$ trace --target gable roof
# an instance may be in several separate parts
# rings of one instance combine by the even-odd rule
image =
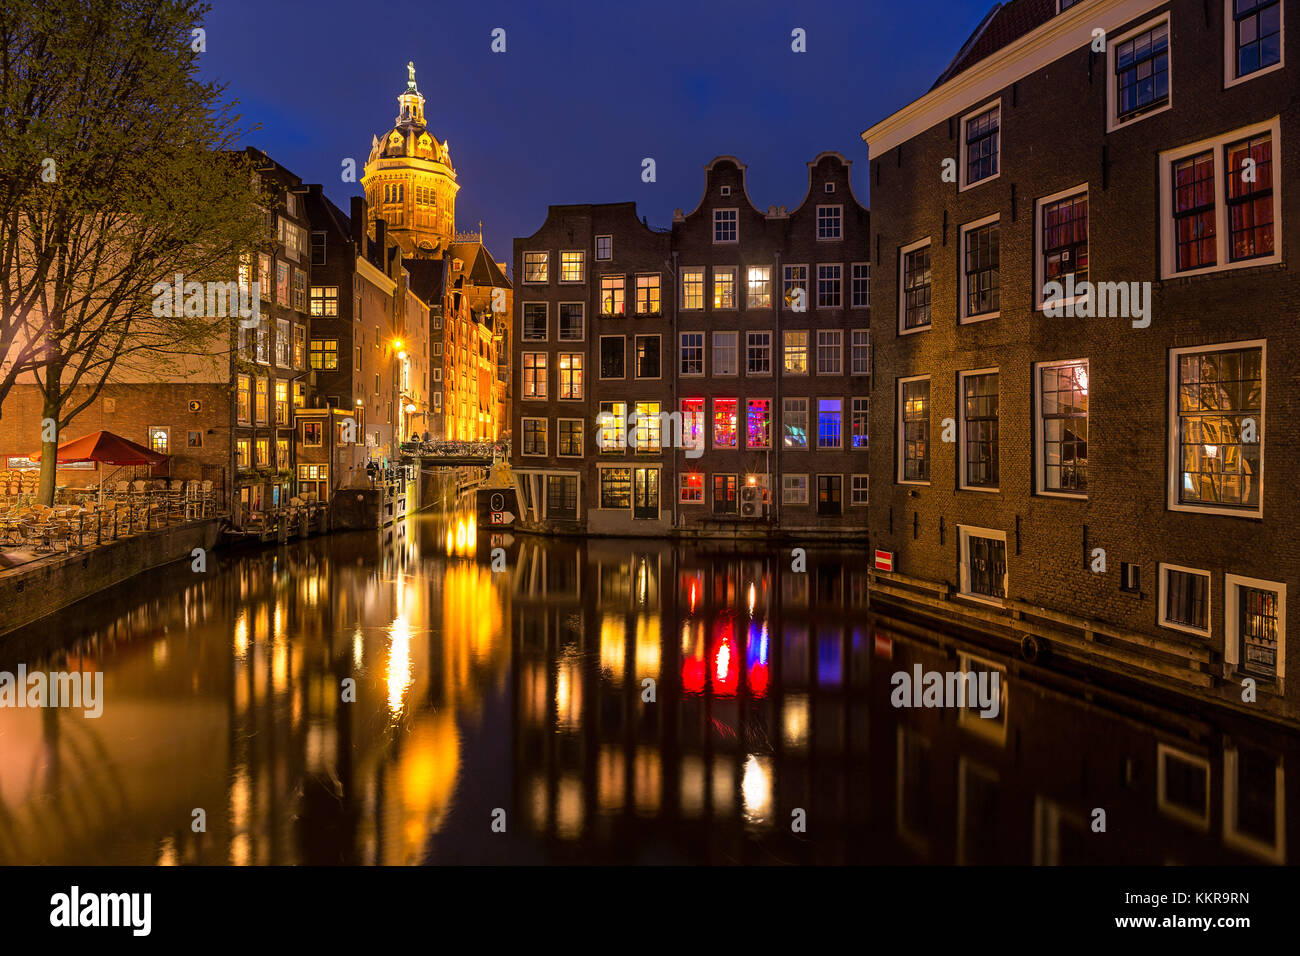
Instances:
[[[446,289],[447,264],[444,259],[424,258],[413,258],[404,260],[404,266],[409,272],[411,289],[422,301],[432,306],[441,307]]]
[[[511,288],[510,282],[480,241],[450,243],[449,250],[451,255],[462,260],[466,265],[463,274],[467,277],[470,284],[482,287],[498,287]]]
[[[1009,0],[994,4],[950,63],[931,88],[935,89],[1052,19],[1057,13],[1057,0]]]

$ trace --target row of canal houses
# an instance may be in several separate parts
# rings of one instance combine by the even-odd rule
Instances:
[[[799,206],[755,208],[740,159],[722,155],[706,165],[703,197],[666,230],[647,227],[632,203],[551,206],[539,231],[514,241],[513,459],[522,528],[564,533],[788,538],[793,546],[835,536],[870,541],[872,599],[941,621],[973,625],[1030,660],[1052,653],[1067,665],[1104,663],[1141,685],[1179,688],[1249,712],[1298,719],[1300,695],[1287,691],[1287,592],[1300,586],[1296,496],[1291,481],[1300,426],[1291,414],[1297,377],[1299,285],[1289,279],[1283,227],[1300,213],[1283,183],[1295,178],[1300,111],[1279,0],[1011,0],[994,6],[928,92],[866,130],[871,212],[854,196],[848,159],[833,151],[814,157]]]

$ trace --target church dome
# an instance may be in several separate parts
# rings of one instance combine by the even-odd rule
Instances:
[[[368,163],[383,159],[421,159],[442,164],[452,169],[448,143],[439,141],[430,131],[425,120],[424,108],[425,98],[416,88],[414,63],[408,63],[408,77],[406,89],[398,96],[399,113],[392,128],[381,137],[374,137]]]

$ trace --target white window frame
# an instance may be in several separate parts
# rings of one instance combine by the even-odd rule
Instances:
[[[1276,842],[1271,845],[1249,835],[1238,832],[1235,823],[1238,799],[1238,747],[1224,747],[1224,788],[1223,839],[1225,844],[1260,857],[1269,862],[1281,864],[1286,862],[1285,791],[1284,768],[1281,761],[1275,761],[1274,792]]]
[[[958,259],[959,284],[958,289],[959,324],[968,325],[999,318],[1002,291],[1001,274],[1001,258],[1002,235],[1000,227],[1000,213],[995,213],[981,219],[970,222],[960,227],[957,255]],[[998,269],[999,291],[999,309],[992,312],[973,315],[968,314],[967,283],[966,243],[967,234],[994,223],[999,223],[999,262]]]
[[[787,396],[782,398],[780,431],[781,435],[781,447],[788,451],[807,451],[816,446],[809,441],[810,426],[809,421],[809,407],[811,399],[807,396]],[[804,402],[803,416],[805,445],[801,446],[788,446],[784,444],[786,420],[790,413],[789,402]]]
[[[691,472],[683,471],[678,474],[679,482],[678,503],[682,505],[699,506],[705,506],[707,497],[708,474],[704,472]],[[685,479],[691,475],[699,475],[701,479],[701,495],[699,500],[685,498],[683,493],[685,489]]]
[[[746,282],[745,287],[745,309],[758,311],[769,310],[773,308],[772,301],[773,295],[772,265],[750,265],[745,267]],[[766,270],[767,305],[754,304],[752,288],[755,280],[752,273],[756,270]]]
[[[814,344],[815,353],[814,357],[813,374],[820,376],[844,376],[844,346],[842,329],[815,329]],[[838,368],[834,371],[821,372],[820,367],[821,350],[822,348],[821,337],[822,333],[837,336],[835,348]]]
[[[626,371],[627,361],[626,340],[627,336],[623,334],[608,335],[604,334],[598,336],[597,361],[597,380],[604,381],[623,381],[627,379]],[[623,363],[623,375],[616,377],[604,377],[603,372],[603,342],[607,339],[622,339]]]
[[[585,363],[586,353],[584,349],[577,351],[554,352],[557,384],[554,400],[561,402],[580,402],[586,400],[587,384]],[[560,360],[562,356],[577,357],[582,361],[583,367],[578,368],[580,385],[578,396],[565,398],[561,393],[561,371]],[[569,370],[572,374],[572,365]]]
[[[725,244],[730,245],[739,243],[739,220],[738,207],[721,207],[712,210],[712,238],[713,244]],[[719,213],[729,213],[735,213],[735,230],[736,236],[732,239],[717,239],[718,233]]]
[[[708,270],[706,266],[686,266],[681,269],[681,280],[678,284],[680,305],[681,311],[698,312],[704,312],[709,299],[709,291]],[[687,306],[685,296],[685,278],[688,273],[698,273],[700,277],[700,304],[698,308]]]
[[[774,373],[773,353],[774,349],[774,335],[773,330],[759,329],[745,331],[746,339],[745,343],[746,351],[746,364],[745,377],[771,377]],[[751,346],[751,336],[757,336],[766,334],[767,340],[766,350],[768,371],[751,371],[749,363],[749,354]],[[761,348],[763,346],[752,346]]]
[[[549,341],[549,302],[526,301],[521,303],[519,337],[521,345],[543,344]],[[525,316],[528,306],[542,306],[545,317],[545,333],[541,339],[527,337]]]
[[[1282,176],[1277,165],[1281,150],[1280,116],[1275,116],[1270,119],[1160,153],[1159,158],[1160,232],[1160,266],[1162,279],[1178,278],[1282,263],[1283,233]],[[1268,132],[1270,136],[1273,154],[1273,213],[1274,251],[1272,255],[1231,262],[1228,257],[1230,237],[1223,164],[1225,160],[1224,151],[1228,144]],[[1172,165],[1179,160],[1209,150],[1214,162],[1216,232],[1216,265],[1181,271],[1176,270],[1177,252],[1173,212]]]
[[[634,366],[632,378],[636,381],[659,381],[663,379],[664,352],[662,346],[662,335],[657,333],[636,333],[634,336],[632,357]],[[649,339],[654,338],[658,344],[658,356],[659,376],[643,376],[639,374],[637,354],[637,342],[642,339]]]
[[[546,458],[549,453],[549,420],[543,416],[522,416],[520,431],[520,455],[526,457]],[[545,449],[542,453],[524,451],[526,447],[524,442],[525,430],[524,423],[530,421],[541,421],[544,425],[543,432]]]
[[[819,242],[843,241],[843,221],[844,217],[843,204],[817,204],[814,220],[814,224],[817,234],[815,239]],[[834,210],[838,213],[835,217],[836,229],[837,234],[833,236],[823,237],[820,234],[821,215],[823,210]]]
[[[805,473],[798,473],[794,474],[782,474],[782,505],[800,505],[807,506],[809,502],[809,475]],[[787,479],[802,479],[802,497],[791,498],[788,493],[793,489],[787,488],[785,483]]]
[[[1082,194],[1089,203],[1087,241],[1090,258],[1089,271],[1090,283],[1092,274],[1091,259],[1091,238],[1092,210],[1088,184],[1086,181],[1076,186],[1035,200],[1034,237],[1034,307],[1038,312],[1043,309],[1045,300],[1044,289],[1046,281],[1043,260],[1043,209],[1046,205]],[[1059,304],[1063,307],[1079,302],[1083,297],[1077,295],[1068,298],[1063,297]]]
[[[520,397],[522,401],[537,402],[544,402],[549,400],[549,378],[550,366],[549,357],[550,353],[546,351],[527,351],[521,353],[520,369],[521,373],[520,389],[521,393]],[[542,370],[544,374],[542,385],[542,391],[540,395],[530,395],[524,394],[525,388],[526,375],[529,370],[526,366],[525,359],[529,356],[536,356],[541,355],[546,363]],[[537,371],[535,362],[533,372]]]
[[[999,178],[1003,170],[1002,154],[1003,150],[1005,129],[1002,122],[1001,97],[999,96],[969,111],[960,118],[958,125],[958,148],[959,152],[958,163],[959,192],[963,192]],[[969,121],[985,113],[994,107],[998,108],[998,131],[997,172],[973,183],[967,182],[967,157],[965,128]]]
[[[730,312],[739,310],[740,295],[739,280],[739,268],[735,266],[715,266],[711,270],[711,282],[707,300],[710,311],[719,311]],[[733,304],[729,306],[716,306],[717,296],[717,281],[719,273],[729,273],[732,277],[732,296]]]
[[[1130,126],[1173,108],[1175,90],[1174,51],[1174,32],[1172,28],[1171,13],[1167,11],[1113,38],[1108,36],[1106,40],[1106,59],[1105,64],[1107,133]],[[1151,30],[1163,23],[1167,25],[1169,41],[1167,50],[1169,94],[1166,104],[1162,107],[1144,112],[1122,121],[1118,117],[1118,102],[1115,69],[1115,52],[1117,47],[1137,35]]]
[[[899,336],[929,331],[933,326],[933,312],[934,308],[933,295],[933,277],[934,265],[932,254],[931,271],[931,315],[929,324],[909,329],[905,327],[906,311],[906,291],[904,287],[906,260],[909,254],[932,244],[932,238],[928,236],[899,248],[897,274],[897,328]]]
[[[586,280],[586,267],[585,250],[577,249],[561,249],[558,254],[559,272],[557,276],[557,283],[563,285],[573,285],[584,284]],[[579,255],[579,279],[564,279],[564,259],[565,255]]]
[[[595,261],[611,261],[613,254],[613,234],[605,234],[603,235],[596,235],[593,251]],[[603,239],[609,239],[609,255],[604,257],[599,256],[600,242]]]
[[[959,597],[998,607],[1004,607],[1007,600],[1011,599],[1009,587],[1009,559],[1003,577],[1003,589],[1007,596],[1005,600],[971,592],[968,557],[969,540],[973,537],[978,537],[1001,541],[1004,545],[1005,554],[1006,533],[998,530],[958,524],[959,538]]]
[[[710,357],[710,370],[713,377],[734,378],[739,377],[739,335],[738,330],[714,330],[709,342],[712,350]],[[716,343],[719,335],[729,335],[733,337],[733,353],[735,357],[735,368],[729,372],[721,372],[717,370],[716,357]]]
[[[850,263],[850,275],[849,279],[850,285],[849,308],[870,309],[870,284],[871,264],[868,260]],[[853,273],[860,268],[865,269],[866,294],[864,303],[860,305],[854,300],[854,291],[853,284],[860,280]]]
[[[850,450],[846,446],[846,399],[841,395],[820,395],[810,399],[809,447],[814,451],[835,452]],[[839,403],[839,442],[835,445],[820,445],[820,405],[822,401],[834,401]],[[844,504],[841,500],[841,514]]]
[[[543,250],[525,250],[523,253],[522,265],[523,263],[523,280],[522,284],[529,285],[549,285],[551,274],[549,268],[549,251]],[[547,280],[527,280],[528,268],[528,257],[531,255],[543,255],[546,268]]]
[[[850,329],[848,374],[852,376],[869,376],[871,372],[872,358],[873,354],[869,328]],[[854,350],[860,347],[853,339],[857,334],[863,334],[867,337],[865,345],[866,353],[866,369],[858,372],[854,367]]]
[[[1001,469],[1000,443],[1001,433],[1001,379],[999,366],[980,369],[958,371],[957,392],[956,391],[957,457],[956,467],[959,490],[995,494],[1000,493]],[[973,377],[991,374],[999,375],[999,414],[998,418],[999,432],[999,485],[989,487],[968,485],[965,471],[967,462],[965,444],[965,423],[964,380],[968,377]]]
[[[1286,34],[1285,13],[1285,0],[1279,1],[1280,55],[1278,63],[1241,76],[1236,76],[1236,52],[1235,21],[1233,15],[1234,0],[1224,0],[1223,8],[1224,18],[1224,90],[1283,68],[1285,64]]]
[[[1156,758],[1157,768],[1157,807],[1162,814],[1190,825],[1203,832],[1207,832],[1210,824],[1210,799],[1212,786],[1209,759],[1158,741]],[[1166,760],[1171,757],[1202,769],[1205,775],[1205,801],[1203,811],[1199,814],[1194,814],[1184,807],[1170,803],[1167,794],[1167,781]]]
[[[584,420],[580,418],[574,418],[560,417],[556,419],[557,423],[557,431],[556,458],[577,459],[582,459],[585,454],[585,447]],[[560,440],[561,435],[560,422],[576,422],[579,426],[578,430],[579,440],[579,451],[577,455],[567,455],[562,452]]]
[[[586,321],[585,302],[579,301],[562,301],[557,303],[556,342],[563,343],[580,343],[586,341]],[[578,306],[582,317],[581,328],[581,335],[577,338],[563,338],[561,332],[561,309],[566,306]],[[548,316],[548,333],[549,331],[549,314]]]
[[[1211,637],[1213,629],[1212,582],[1212,573],[1206,570],[1160,562],[1157,566],[1158,579],[1157,600],[1157,617],[1159,626],[1206,638]],[[1201,629],[1169,620],[1166,615],[1167,574],[1170,570],[1204,577],[1206,581],[1206,627]]]
[[[1239,342],[1219,343],[1169,349],[1168,390],[1168,409],[1169,422],[1166,444],[1168,482],[1167,487],[1167,509],[1173,511],[1252,519],[1263,518],[1264,493],[1265,453],[1268,387],[1267,378],[1267,348],[1265,338]],[[1259,448],[1259,504],[1255,507],[1212,506],[1180,503],[1179,488],[1182,472],[1178,457],[1180,421],[1177,402],[1178,360],[1182,355],[1259,348],[1261,352],[1261,405],[1257,427],[1257,436]]]
[[[849,507],[867,507],[869,504],[869,474],[862,473],[850,474],[849,493]],[[860,478],[867,479],[867,499],[860,502],[855,500],[856,490],[854,487],[855,480]]]
[[[810,276],[810,284],[815,282],[814,293],[817,300],[814,304],[815,308],[820,311],[842,310],[845,308],[843,263],[837,262],[824,263],[820,262],[815,264],[816,276]],[[835,281],[837,288],[839,305],[820,305],[820,284],[822,280],[820,274],[821,268],[838,268],[839,276]]]
[[[809,363],[808,345],[810,330],[806,329],[781,329],[781,375],[807,377],[810,368]],[[786,337],[791,334],[802,334],[804,338],[803,346],[804,364],[803,372],[786,368],[786,358],[789,348]]]
[[[679,333],[678,354],[677,358],[678,364],[678,377],[689,378],[703,377],[707,371],[707,345],[708,333],[703,330],[688,330]],[[682,370],[682,364],[686,349],[684,338],[689,335],[700,337],[700,372],[686,372]]]
[[[898,378],[895,389],[895,435],[896,461],[895,476],[897,484],[917,486],[929,486],[933,478],[933,384],[931,374]],[[904,413],[903,388],[905,384],[923,380],[931,383],[931,391],[928,406],[931,427],[927,445],[927,452],[931,475],[931,479],[922,481],[904,478],[904,450],[905,444],[903,411]]]
[[[1238,629],[1238,614],[1239,602],[1235,591],[1241,586],[1274,591],[1278,596],[1278,638],[1276,680],[1279,692],[1284,685],[1286,653],[1286,583],[1270,581],[1231,574],[1224,574],[1225,597],[1224,660],[1232,669],[1232,673],[1238,673],[1240,665],[1240,653]]]
[[[1083,363],[1088,367],[1089,379],[1089,443],[1091,447],[1092,411],[1092,397],[1091,364],[1089,358],[1074,358],[1041,362],[1031,363],[1034,425],[1034,443],[1035,495],[1080,500],[1087,500],[1089,494],[1046,489],[1045,481],[1046,470],[1044,440],[1044,429],[1041,369],[1072,365]],[[1090,451],[1090,471],[1091,469],[1091,449]]]

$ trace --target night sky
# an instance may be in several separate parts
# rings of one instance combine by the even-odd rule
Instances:
[[[226,83],[245,124],[260,127],[246,139],[308,182],[319,182],[344,211],[361,186],[340,181],[342,158],[354,157],[359,179],[373,135],[385,133],[394,122],[409,60],[414,61],[431,131],[449,145],[458,176],[457,227],[464,231],[483,221],[486,242],[497,259],[512,259],[512,240],[540,228],[549,204],[633,201],[652,226],[669,226],[676,206],[689,213],[702,198],[704,165],[719,154],[732,154],[748,166],[749,194],[756,207],[799,205],[807,185],[807,162],[823,150],[836,149],[852,161],[855,194],[868,204],[866,148],[859,133],[928,90],[988,9],[993,0],[847,0],[805,3],[732,0],[503,3],[400,0],[285,2],[278,0],[212,0],[201,75]],[[657,183],[640,181],[644,157],[656,159]],[[807,53],[791,52],[791,30],[806,30]],[[506,29],[506,53],[491,53],[491,32]]]

